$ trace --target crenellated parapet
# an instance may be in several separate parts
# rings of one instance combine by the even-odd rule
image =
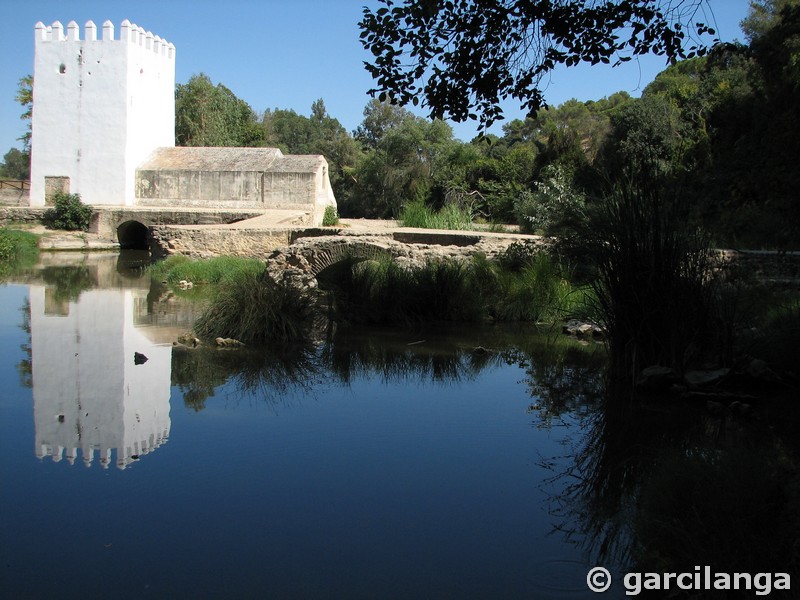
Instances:
[[[82,39],[79,25],[74,21],[70,21],[65,29],[59,20],[50,25],[45,25],[39,21],[35,26],[35,43],[58,42],[118,42],[138,46],[151,51],[155,54],[174,60],[175,56],[175,46],[166,40],[139,26],[130,22],[126,19],[120,24],[119,37],[115,39],[115,25],[108,19],[103,24],[101,34],[98,38],[98,29],[94,22],[90,20],[84,25],[84,35]]]
[[[99,27],[89,20],[82,28],[73,20],[65,28],[59,20],[48,26],[40,22],[35,25],[33,106],[31,141],[31,206],[46,206],[57,192],[79,193],[86,204],[128,206],[135,204],[135,169],[156,147],[174,146],[176,48],[171,42],[125,19],[117,29],[108,19]]]

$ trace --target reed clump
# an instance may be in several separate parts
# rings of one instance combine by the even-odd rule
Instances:
[[[473,215],[469,209],[453,202],[446,203],[438,211],[420,201],[414,201],[408,203],[404,206],[398,219],[401,225],[405,227],[452,230],[473,230]]]
[[[290,345],[307,340],[312,314],[312,303],[307,294],[295,287],[282,283],[276,283],[267,275],[262,266],[261,272],[247,269],[238,272],[221,283],[218,290],[208,308],[195,323],[195,333],[202,338],[211,339],[219,337],[232,338],[249,345],[266,345],[271,344]]]

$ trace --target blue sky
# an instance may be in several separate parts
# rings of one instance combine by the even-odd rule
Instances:
[[[184,84],[193,74],[204,72],[216,83],[223,83],[259,113],[268,108],[291,109],[308,116],[312,102],[322,97],[331,116],[336,117],[350,132],[360,124],[372,82],[361,64],[370,57],[360,46],[358,25],[364,1],[338,0],[214,0],[139,0],[135,2],[116,0],[67,1],[63,0],[5,0],[3,8],[3,31],[0,42],[0,157],[10,148],[21,146],[16,140],[24,133],[24,124],[19,118],[22,109],[14,100],[18,79],[33,71],[34,24],[75,21],[82,27],[91,18],[99,27],[108,18],[118,27],[125,18],[173,43],[177,48],[176,81]],[[544,95],[549,103],[556,105],[569,99],[596,100],[623,89],[636,97],[664,66],[663,58],[649,57],[617,68],[601,67],[562,68],[552,75]],[[709,0],[720,38],[726,41],[743,38],[738,24],[747,13],[749,0]],[[476,133],[474,123],[453,124],[456,136],[467,142]],[[512,103],[506,110],[507,120],[523,115]],[[501,123],[491,129],[500,135]],[[374,6],[378,3],[368,0],[366,4]]]

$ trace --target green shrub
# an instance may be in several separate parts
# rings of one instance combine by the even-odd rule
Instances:
[[[533,243],[521,241],[511,243],[503,252],[498,255],[498,262],[503,268],[512,272],[519,272],[527,265],[531,263],[535,260],[536,256],[542,253],[542,249]]]
[[[522,231],[528,233],[540,232],[549,235],[556,235],[564,229],[572,226],[574,221],[583,219],[585,199],[582,193],[574,188],[572,174],[562,166],[549,166],[542,171],[543,178],[534,191],[523,190],[514,203],[516,217]]]
[[[77,230],[84,231],[88,230],[93,210],[88,206],[83,204],[79,194],[72,194],[61,192],[57,192],[54,196],[54,207],[44,212],[43,221],[47,227],[54,229],[75,231]]]
[[[324,226],[336,226],[339,222],[339,217],[336,205],[334,206],[330,205],[325,207],[325,209],[322,224]]]

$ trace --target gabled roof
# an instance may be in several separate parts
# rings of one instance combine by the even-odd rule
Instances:
[[[140,171],[175,171],[244,172],[248,171],[267,172],[316,172],[325,159],[320,155],[284,155],[278,148],[218,147],[164,147],[155,149],[146,160],[137,167]]]

